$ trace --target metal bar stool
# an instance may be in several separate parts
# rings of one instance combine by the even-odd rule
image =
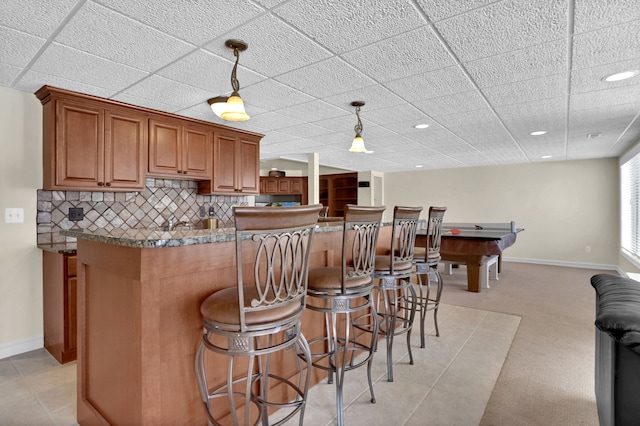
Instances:
[[[425,323],[426,313],[432,310],[434,313],[434,320],[436,336],[439,336],[439,331],[437,319],[438,310],[442,291],[442,276],[439,271],[438,266],[441,259],[440,252],[443,217],[447,209],[446,207],[435,207],[431,206],[429,210],[425,233],[418,239],[422,244],[417,245],[414,252],[414,273],[418,278],[418,284],[419,292],[417,304],[417,309],[420,313],[420,324],[421,348],[425,348]],[[431,288],[431,276],[435,277],[437,283],[434,294]]]
[[[309,269],[308,302],[307,308],[324,314],[326,331],[324,336],[310,342],[312,352],[313,366],[328,372],[328,383],[332,383],[335,373],[337,422],[339,426],[344,425],[343,402],[343,388],[345,372],[367,364],[367,372],[372,404],[375,403],[371,372],[374,349],[378,327],[377,316],[373,315],[371,320],[367,325],[367,331],[372,334],[367,341],[363,341],[362,336],[355,335],[352,323],[352,315],[361,312],[370,312],[373,308],[371,297],[376,245],[384,207],[346,205],[342,243],[342,265]],[[367,355],[356,360],[355,356],[358,351]]]
[[[387,380],[393,382],[393,363],[392,352],[394,336],[406,333],[410,364],[413,364],[410,337],[416,309],[416,294],[410,279],[413,269],[413,260],[415,243],[420,214],[424,208],[420,207],[407,207],[395,206],[394,212],[390,254],[376,256],[374,278],[379,279],[381,283],[375,287],[377,294],[377,302],[376,311],[381,320],[379,333],[385,336],[387,353]],[[384,309],[380,308],[380,296],[382,296]]]
[[[236,425],[268,424],[269,409],[287,409],[291,411],[278,424],[283,423],[299,412],[302,426],[311,369],[307,362],[306,371],[301,360],[310,356],[308,344],[300,329],[300,318],[305,308],[310,247],[321,204],[286,208],[258,207],[235,207],[237,286],[217,291],[205,299],[200,308],[204,326],[203,338],[196,353],[195,368],[201,397],[206,409],[209,424],[221,425],[222,418]],[[271,371],[272,354],[294,346],[303,357],[296,356],[299,379],[296,383]],[[205,349],[228,356],[226,383],[210,390],[206,368]],[[280,384],[277,394],[296,395],[283,401],[270,399],[270,389]],[[234,363],[239,356],[248,364],[246,372],[240,374],[234,371]]]

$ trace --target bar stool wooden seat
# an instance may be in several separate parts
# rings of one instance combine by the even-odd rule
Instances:
[[[260,207],[235,207],[237,286],[217,291],[205,299],[200,308],[204,326],[204,333],[196,354],[195,367],[201,397],[206,409],[209,424],[216,425],[231,423],[235,425],[268,424],[269,411],[284,409],[290,411],[278,424],[283,423],[299,413],[299,422],[302,426],[311,369],[309,365],[301,361],[310,357],[309,346],[300,329],[300,318],[305,308],[310,248],[321,205],[306,205],[286,208]],[[296,361],[298,379],[296,383],[270,369],[276,361],[275,352],[293,347],[304,356],[293,356]],[[224,383],[211,389],[209,383],[222,383],[221,377],[207,377],[206,349],[227,356],[228,362]],[[286,395],[284,401],[275,395]]]
[[[433,207],[432,205],[429,209],[425,232],[418,240],[422,242],[422,244],[417,245],[414,252],[414,273],[418,278],[418,294],[417,309],[420,313],[420,326],[421,348],[425,348],[425,322],[427,311],[433,311],[436,336],[439,336],[439,331],[437,317],[442,291],[442,276],[438,269],[438,265],[441,259],[440,252],[443,218],[447,208],[445,207]],[[432,290],[431,285],[431,280],[432,276],[436,281],[436,288]]]
[[[309,269],[308,309],[324,314],[325,336],[310,342],[313,362],[313,366],[328,372],[328,383],[332,383],[335,374],[337,422],[339,426],[344,425],[343,401],[344,372],[366,365],[371,398],[371,402],[375,403],[371,372],[372,362],[378,326],[376,315],[366,327],[369,333],[364,338],[355,334],[352,324],[352,315],[373,310],[371,295],[376,245],[382,217],[385,207],[378,207],[347,205],[345,209],[341,265]],[[355,358],[357,352],[365,353],[365,357]]]
[[[408,207],[396,206],[394,210],[391,248],[388,254],[376,256],[374,278],[378,279],[379,283],[375,288],[377,294],[376,311],[380,320],[379,333],[385,336],[387,357],[387,380],[393,382],[393,359],[392,355],[393,341],[396,335],[406,334],[410,364],[413,364],[410,338],[416,309],[416,295],[410,279],[413,269],[413,260],[415,243],[420,214],[424,208],[420,207]],[[384,304],[380,305],[381,296]]]

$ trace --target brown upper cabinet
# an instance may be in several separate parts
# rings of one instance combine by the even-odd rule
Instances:
[[[199,193],[204,194],[258,194],[260,189],[259,162],[259,142],[261,137],[257,135],[248,135],[225,131],[218,131],[214,133],[213,156],[212,180],[199,182]]]
[[[98,102],[42,89],[36,93],[43,103],[43,189],[52,190],[71,190],[128,191],[144,189],[147,158],[146,153],[146,135],[147,119],[145,115],[133,110],[111,106],[107,108]]]
[[[261,194],[303,194],[305,191],[304,181],[303,177],[261,177]]]
[[[219,194],[259,194],[259,142],[263,135],[167,113],[46,86],[34,93],[43,104],[43,190],[123,191],[144,190],[146,176],[189,179],[201,181],[200,193]]]
[[[150,175],[165,177],[196,179],[210,179],[212,164],[212,147],[213,131],[209,128],[190,123],[186,124],[176,120],[165,120],[153,118],[149,120],[149,163],[148,171]]]

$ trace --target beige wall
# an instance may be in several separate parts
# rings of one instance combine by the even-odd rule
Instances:
[[[619,265],[619,171],[617,159],[590,160],[534,163],[530,164],[389,173],[385,173],[384,188],[387,219],[391,217],[393,205],[422,205],[427,209],[429,205],[447,206],[445,222],[508,222],[514,219],[518,227],[526,228],[518,237],[518,242],[505,253],[505,257],[560,264]],[[585,253],[585,246],[591,246],[591,253]]]
[[[36,211],[37,189],[41,188],[42,178],[42,119],[40,103],[33,94],[0,87],[0,286],[0,358],[42,346],[42,254],[36,245]],[[25,223],[19,224],[6,224],[4,220],[5,208],[17,208],[24,208]]]

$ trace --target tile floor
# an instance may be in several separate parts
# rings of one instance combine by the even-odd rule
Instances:
[[[405,338],[396,339],[394,347],[394,382],[386,381],[386,362],[384,352],[376,356],[373,371],[376,404],[370,404],[365,367],[346,373],[345,388],[345,423],[350,426],[395,425],[417,425],[462,426],[479,424],[494,385],[521,319],[515,316],[443,304],[439,312],[440,337],[435,337],[431,321],[427,321],[429,335],[424,349],[419,348],[419,339],[416,328],[412,337],[414,365],[409,365]],[[23,426],[49,425],[68,426],[75,424],[76,371],[74,362],[61,366],[44,349],[0,360],[0,425]],[[309,426],[326,426],[335,424],[335,387],[322,382],[311,388],[304,423]],[[288,423],[297,424],[297,416]]]

